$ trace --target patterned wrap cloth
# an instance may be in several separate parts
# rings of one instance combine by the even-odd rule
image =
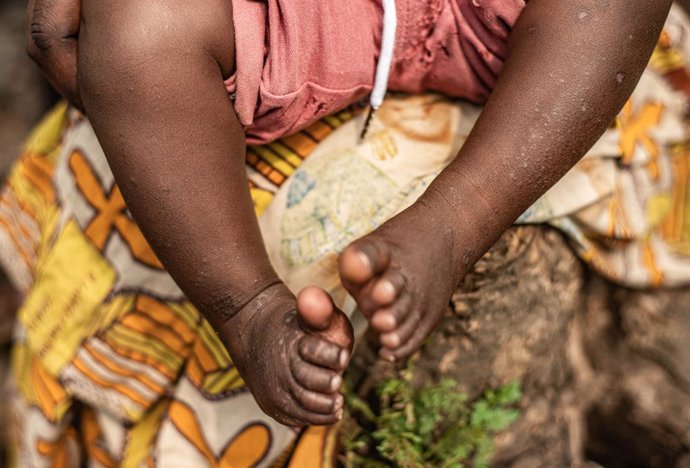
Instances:
[[[47,116],[31,136],[0,197],[0,261],[25,298],[16,327],[11,379],[5,401],[10,406],[14,464],[24,467],[76,467],[87,459],[89,466],[163,467],[333,466],[338,427],[311,427],[298,434],[262,414],[215,334],[168,276],[131,218],[88,121],[62,104]],[[349,242],[371,230],[413,202],[457,152],[481,110],[477,107],[432,95],[388,98],[363,145],[355,144],[362,117],[347,112],[327,117],[297,134],[248,150],[247,168],[252,196],[272,262],[293,290],[309,283],[324,286],[347,313],[354,314],[354,304],[338,284],[336,255]],[[599,273],[621,284],[639,287],[674,286],[690,284],[690,158],[687,101],[690,96],[690,21],[675,6],[643,79],[617,119],[586,157],[518,220],[522,223],[548,223],[567,233],[576,252]]]

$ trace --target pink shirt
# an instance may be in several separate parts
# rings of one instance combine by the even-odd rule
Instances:
[[[264,143],[294,132],[367,96],[373,85],[382,29],[382,7],[378,0],[233,0],[233,14],[236,42],[236,74],[226,82],[227,89],[234,97],[236,111],[251,143]],[[505,58],[509,33],[525,5],[524,0],[396,0],[398,20],[394,57],[389,84],[389,90],[413,93],[432,91],[482,104],[493,88]]]

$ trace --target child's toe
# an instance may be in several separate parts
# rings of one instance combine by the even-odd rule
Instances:
[[[314,365],[296,357],[290,364],[291,371],[294,378],[302,387],[314,391],[326,394],[336,393],[342,384],[342,378],[338,373],[319,366]]]
[[[307,425],[329,425],[337,423],[341,409],[335,412],[330,411],[326,413],[321,413],[308,410],[300,405],[302,404],[294,397],[293,408],[291,408],[288,414],[292,422],[287,424],[295,427],[299,427]]]
[[[409,294],[402,294],[393,305],[377,310],[373,315],[370,322],[372,327],[379,333],[385,333],[394,331],[398,326],[404,322],[410,310],[410,304],[411,300]]]
[[[341,347],[317,336],[310,335],[306,335],[300,339],[298,347],[299,355],[306,361],[314,365],[331,369],[337,371],[343,371],[349,362],[349,352]]]
[[[381,277],[377,279],[371,291],[371,295],[374,302],[380,307],[386,306],[392,304],[397,299],[404,287],[404,277],[396,270],[388,268]]]
[[[395,351],[400,348],[407,345],[412,336],[419,328],[419,312],[413,311],[395,330],[381,335],[380,341],[383,348],[381,352],[382,357],[394,357],[390,352]]]
[[[304,325],[317,331],[324,330],[329,326],[334,315],[334,307],[331,299],[327,293],[321,288],[314,286],[308,286],[301,290],[297,297],[297,312]]]
[[[357,285],[363,285],[382,272],[388,265],[390,257],[389,251],[383,244],[371,242],[366,240],[361,240],[349,245],[341,255],[339,260],[340,272],[341,277],[345,283],[349,283]]]
[[[389,350],[391,359],[397,361],[407,359],[423,345],[425,339],[429,336],[435,325],[435,323],[430,321],[425,321],[414,327],[411,334],[401,344],[398,348]]]
[[[312,413],[334,417],[337,410],[339,410],[339,395],[327,395],[309,390],[297,384],[295,384],[292,391],[294,398],[303,409]]]

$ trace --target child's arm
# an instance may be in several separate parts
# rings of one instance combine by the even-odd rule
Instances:
[[[443,314],[453,290],[471,267],[496,241],[514,220],[576,163],[604,132],[634,88],[656,43],[671,1],[666,0],[530,0],[512,32],[510,51],[496,87],[476,124],[457,157],[437,178],[417,202],[371,234],[353,243],[341,256],[341,274],[346,285],[364,312],[371,316],[371,326],[381,334],[382,356],[389,359],[400,359],[408,356],[421,345]]]
[[[79,46],[79,79],[84,106],[130,209],[146,237],[172,277],[214,327],[262,408],[281,422],[293,425],[334,423],[343,399],[337,394],[340,374],[347,360],[347,350],[323,340],[296,319],[295,299],[277,277],[265,251],[250,197],[245,172],[245,138],[222,80],[233,72],[235,47],[230,0],[83,0]]]
[[[509,55],[496,87],[459,155],[431,186],[423,200],[446,205],[447,212],[458,214],[463,221],[458,224],[468,227],[457,240],[457,246],[470,264],[475,262],[516,218],[553,185],[588,151],[611,123],[637,84],[658,39],[672,0],[568,0],[531,0],[520,17],[511,36]]]

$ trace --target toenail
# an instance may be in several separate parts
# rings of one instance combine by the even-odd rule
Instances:
[[[382,350],[379,354],[380,358],[384,360],[392,363],[396,361],[395,356],[392,354],[391,354],[385,350]]]
[[[339,355],[339,363],[341,368],[343,368],[347,365],[349,357],[349,353],[345,350],[341,350],[341,351]]]
[[[396,326],[397,322],[394,316],[390,315],[384,315],[384,320],[389,328],[393,328]]]
[[[330,382],[330,390],[333,392],[337,391],[341,386],[342,382],[342,378],[338,375],[334,377],[333,377]]]
[[[360,259],[365,267],[369,269],[371,269],[371,262],[369,258],[366,254],[362,252],[358,252],[357,254]]]
[[[381,333],[391,332],[395,329],[397,322],[396,318],[389,312],[385,312],[381,311],[375,313],[372,319],[372,324],[375,329]]]
[[[382,289],[382,293],[383,295],[387,300],[391,300],[395,298],[396,291],[394,285],[388,281],[383,281],[381,284],[380,288]]]
[[[390,335],[386,335],[387,347],[392,348],[398,348],[400,345],[400,337],[396,334],[388,334]]]

